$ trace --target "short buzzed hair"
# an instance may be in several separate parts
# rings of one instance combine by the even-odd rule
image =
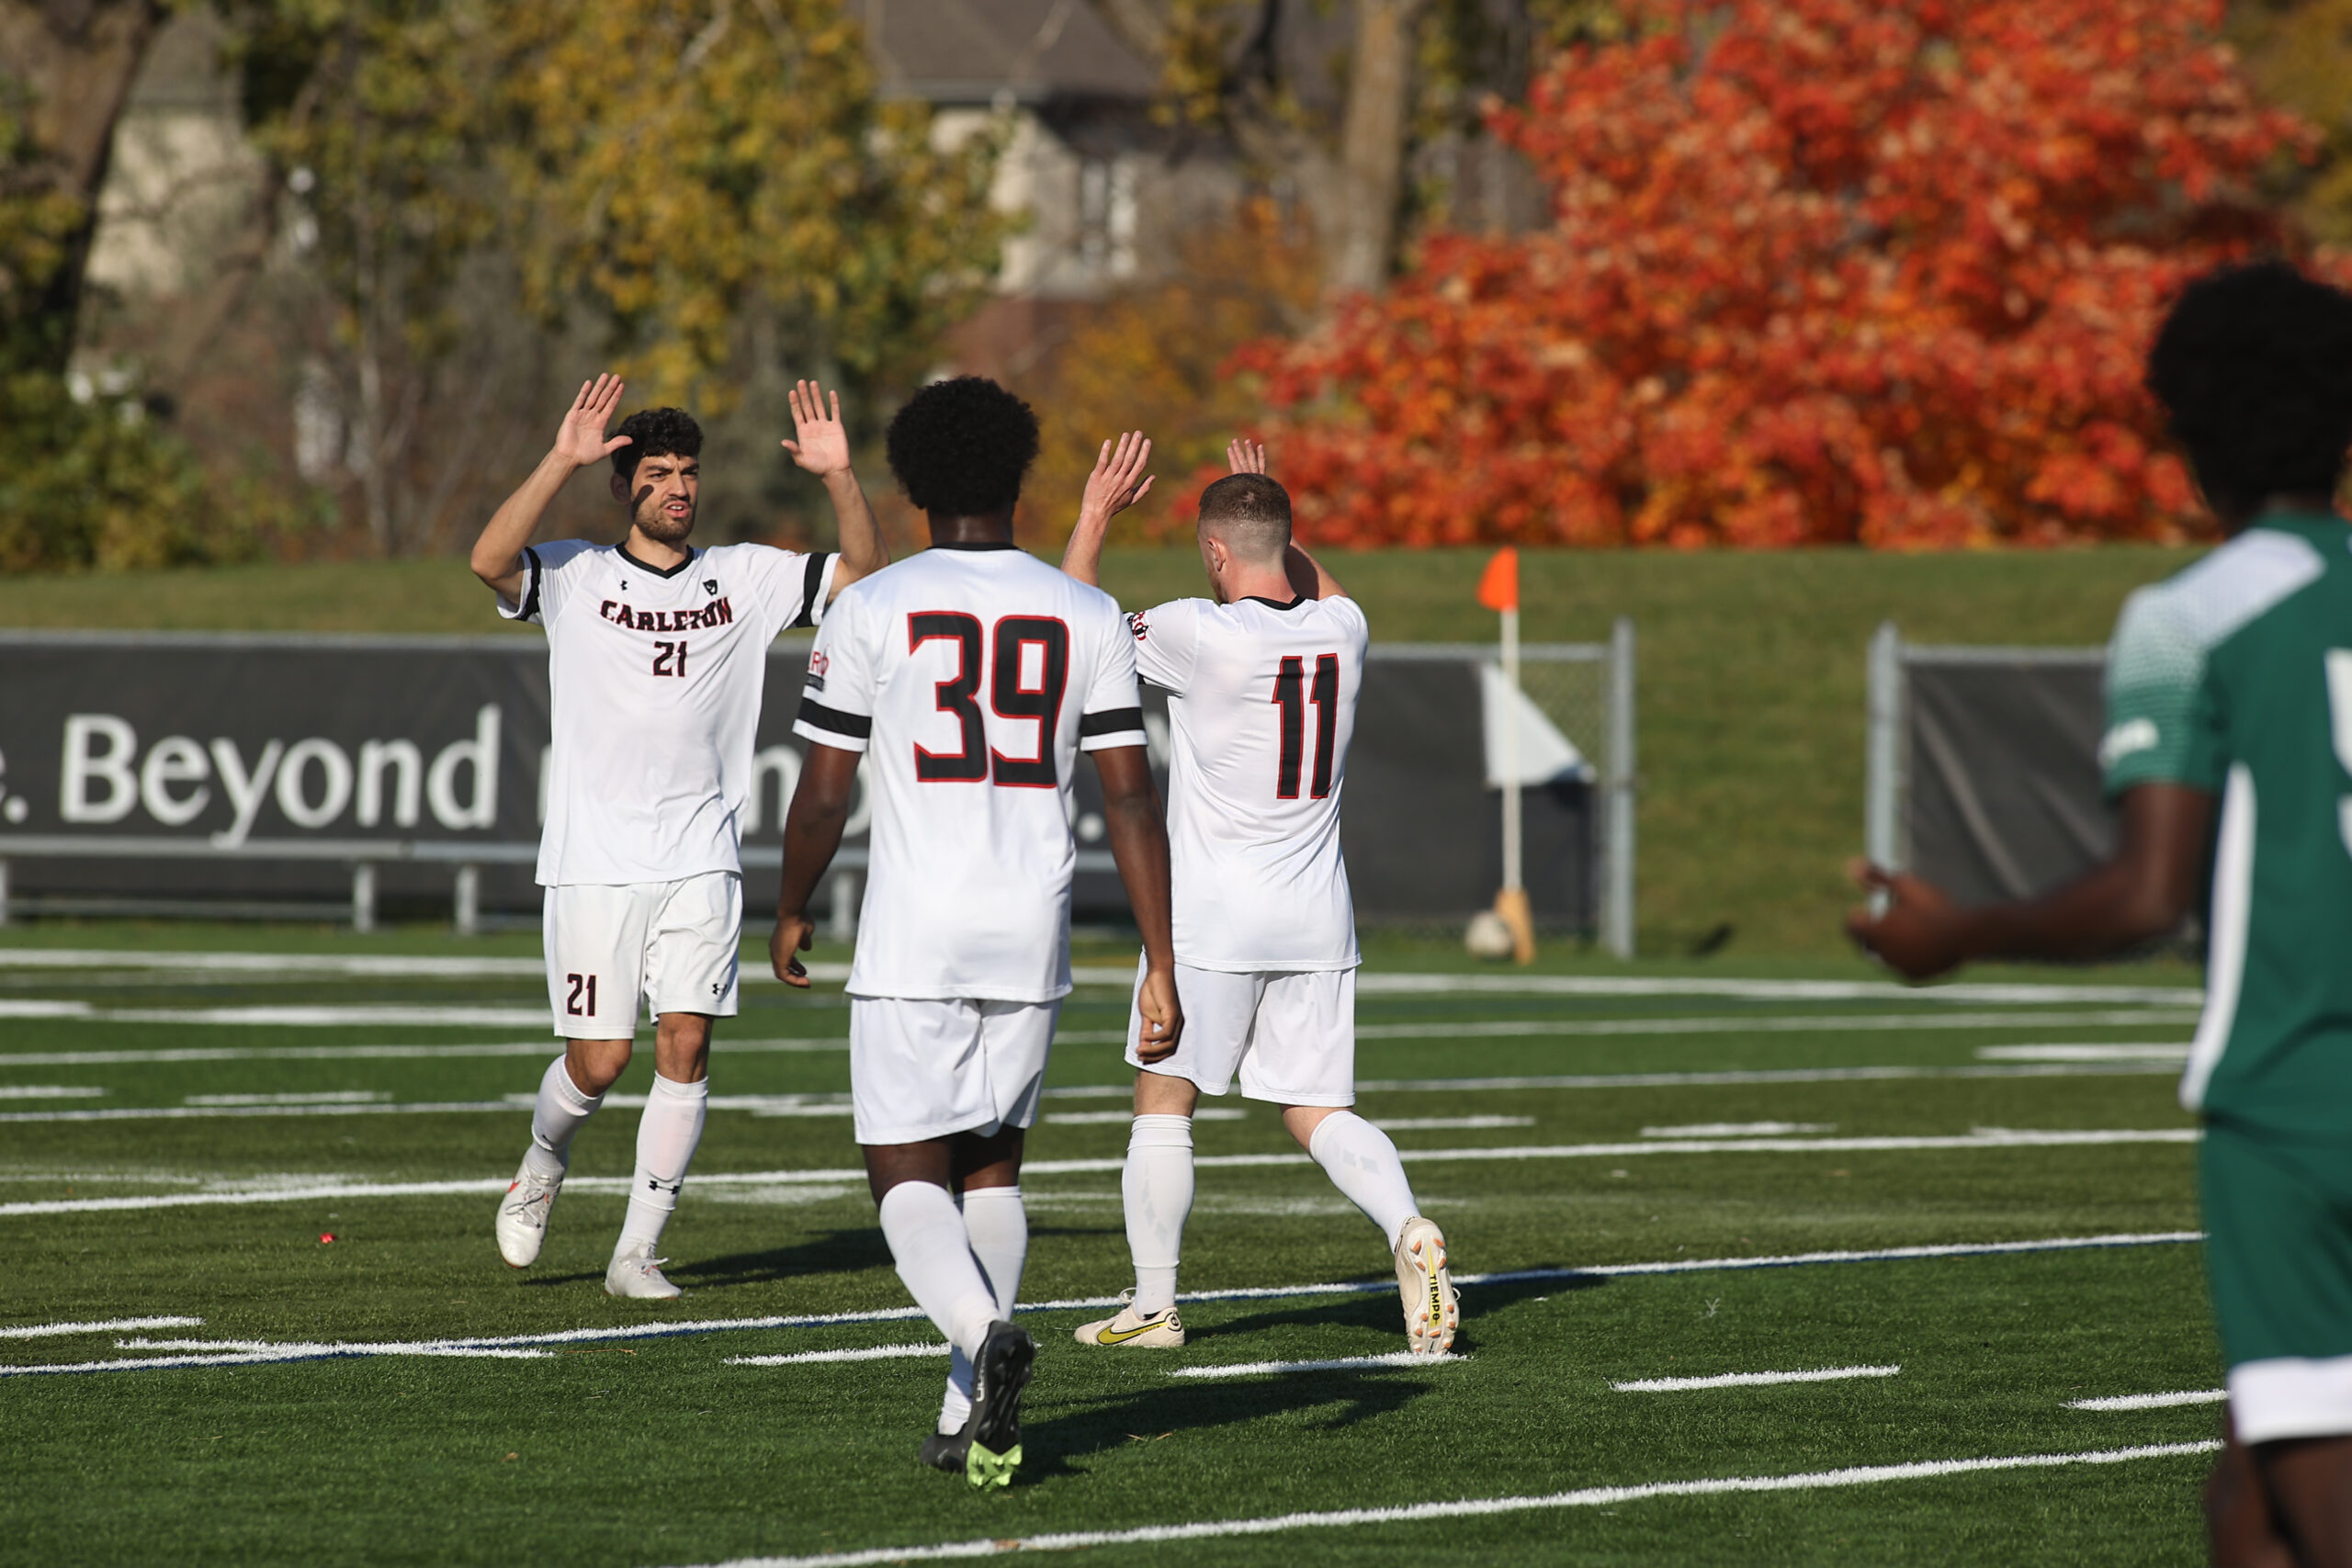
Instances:
[[[1218,479],[1204,489],[1199,503],[1199,525],[1216,528],[1238,558],[1261,563],[1281,562],[1292,538],[1292,513],[1290,498],[1283,486],[1266,474],[1238,473]]]

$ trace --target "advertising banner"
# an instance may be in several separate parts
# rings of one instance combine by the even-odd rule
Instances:
[[[477,866],[483,910],[536,915],[533,876],[548,731],[546,645],[535,632],[483,638],[0,632],[0,846],[11,897],[27,909],[327,903],[349,898],[353,865],[375,864],[386,914],[447,905],[457,865]],[[1360,913],[1367,920],[1457,919],[1487,904],[1500,876],[1496,794],[1487,786],[1476,661],[1385,657],[1377,647],[1366,674],[1346,784],[1342,834]],[[808,656],[805,636],[773,647],[744,822],[747,910],[773,908],[783,810],[797,783],[805,743],[790,733]],[[1573,780],[1527,791],[1528,881],[1538,914],[1554,925],[1590,926],[1597,845],[1591,790]],[[1080,917],[1115,917],[1125,902],[1107,854],[1094,771],[1081,761],[1074,788]],[[1146,688],[1147,728],[1164,790],[1167,728],[1165,694]],[[844,848],[864,849],[867,821],[861,791]]]

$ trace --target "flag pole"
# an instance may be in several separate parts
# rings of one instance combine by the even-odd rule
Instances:
[[[1532,908],[1524,886],[1523,811],[1521,752],[1521,665],[1518,560],[1515,548],[1505,547],[1491,559],[1479,588],[1481,603],[1499,612],[1501,664],[1507,691],[1501,741],[1502,885],[1495,901],[1494,911],[1511,933],[1514,961],[1525,965],[1536,956]]]

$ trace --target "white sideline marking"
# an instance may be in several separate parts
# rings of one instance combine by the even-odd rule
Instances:
[[[106,1096],[110,1091],[99,1087],[40,1085],[0,1086],[0,1100],[40,1100],[95,1098]]]
[[[1758,979],[1366,973],[1358,977],[1359,994],[1539,994],[1608,997],[1711,996],[1754,999],[1842,1000],[1887,998],[1916,1002],[2043,1003],[2146,1003],[2200,1007],[2201,989],[2187,987],[1962,983],[1928,988],[1881,981],[1801,981]],[[0,948],[0,968],[206,970],[253,976],[345,976],[372,977],[540,978],[545,962],[538,958],[383,954],[290,954],[248,952]],[[1133,966],[1074,966],[1074,983],[1133,987]],[[812,979],[845,981],[848,964],[815,962],[806,964]],[[747,962],[741,977],[748,983],[773,982],[773,976]]]
[[[815,1351],[776,1355],[726,1358],[726,1365],[766,1367],[830,1362],[846,1362],[904,1358],[944,1358],[950,1353],[950,1346],[942,1343],[893,1345],[856,1349]]]
[[[1803,1371],[1726,1374],[1698,1377],[1638,1380],[1611,1383],[1616,1393],[1684,1392],[1738,1386],[1754,1386],[1830,1382],[1861,1378],[1882,1378],[1898,1375],[1902,1368],[1897,1364]]]
[[[2189,1391],[2086,1399],[2068,1402],[2067,1408],[2089,1411],[2133,1411],[2177,1406],[2221,1403],[2227,1399],[2226,1390],[2217,1389],[2207,1391]]]
[[[1397,1151],[1406,1162],[1474,1163],[1689,1154],[1913,1152],[1954,1150],[2196,1144],[2202,1135],[2199,1128],[2057,1131],[1984,1129],[1963,1135],[1916,1135],[1801,1139],[1658,1139],[1623,1143]],[[505,1190],[509,1178],[434,1181],[324,1184],[258,1192],[197,1192],[0,1203],[0,1217],[366,1197],[435,1196]],[[737,1184],[855,1183],[865,1177],[858,1168],[697,1175],[692,1185]],[[1309,1165],[1312,1158],[1301,1151],[1197,1157],[1196,1168],[1261,1168]],[[1100,1174],[1125,1170],[1124,1157],[1025,1161],[1026,1175]],[[249,1108],[196,1114],[266,1113],[284,1110],[315,1113],[478,1109],[471,1106]],[[628,1178],[582,1178],[566,1183],[573,1190],[616,1192],[627,1190]],[[101,1119],[119,1113],[92,1111],[0,1114],[0,1122],[33,1119]],[[179,1112],[169,1109],[122,1114],[171,1116]]]
[[[1214,1379],[1335,1370],[1351,1370],[1400,1367],[1419,1368],[1459,1364],[1470,1359],[1467,1355],[1432,1355],[1405,1351],[1365,1356],[1300,1361],[1269,1361],[1237,1364],[1197,1366],[1173,1370],[1172,1376]]]
[[[390,1100],[389,1091],[314,1091],[285,1093],[232,1093],[189,1095],[185,1098],[184,1104],[200,1107],[233,1107],[276,1105],[309,1106],[372,1104]]]
[[[1798,1134],[1824,1134],[1834,1130],[1834,1123],[1805,1123],[1767,1121],[1741,1123],[1720,1122],[1667,1126],[1645,1126],[1640,1131],[1645,1138],[1707,1137],[1747,1137],[1782,1136]]]
[[[2189,1048],[2187,1043],[2049,1043],[1980,1047],[1975,1054],[1981,1059],[1994,1061],[2079,1062],[2143,1061],[2177,1066],[2186,1063]]]
[[[557,1052],[559,1043],[552,1035],[541,1040],[459,1044],[371,1044],[262,1047],[184,1047],[60,1052],[0,1052],[0,1067],[25,1066],[99,1066],[251,1060],[466,1059],[511,1056],[549,1057]],[[847,1051],[846,1037],[789,1037],[751,1040],[714,1040],[714,1052],[752,1054]]]
[[[0,1327],[0,1339],[20,1339],[165,1328],[201,1326],[204,1321],[201,1317],[168,1315],[49,1324]]]
[[[1835,1082],[2073,1077],[2172,1073],[2175,1068],[2132,1062],[2114,1064],[2035,1064],[1937,1066],[1903,1066],[1572,1075],[1531,1075],[1441,1079],[1358,1080],[1359,1092],[1428,1092],[1796,1084]],[[1114,1088],[1092,1092],[1128,1093],[1129,1089]],[[1080,1092],[1073,1089],[1046,1094]]]
[[[380,1343],[276,1343],[264,1349],[237,1349],[216,1353],[118,1359],[74,1363],[0,1365],[0,1377],[27,1376],[144,1370],[169,1370],[198,1367],[258,1365],[307,1360],[397,1356],[515,1359],[546,1358],[553,1353],[545,1349],[498,1348],[433,1342],[388,1342]]]
[[[1814,1032],[1895,1032],[2031,1028],[2101,1028],[2135,1025],[2177,1025],[2188,1021],[2180,1011],[2141,1010],[2025,1013],[1930,1013],[1807,1016],[1725,1014],[1625,1019],[1576,1019],[1359,1023],[1354,1032],[1359,1040],[1577,1036],[1634,1036]],[[1056,1044],[1125,1044],[1125,1030],[1064,1030],[1056,1032]]]
[[[2212,1453],[2222,1445],[2210,1440],[2099,1450],[1918,1461],[1793,1474],[1717,1478],[1589,1488],[1536,1495],[1517,1495],[1150,1526],[1117,1530],[1067,1532],[799,1556],[730,1559],[711,1568],[862,1568],[869,1564],[978,1558],[1015,1551],[1058,1551],[1097,1547],[1272,1534],[1295,1529],[1406,1523],[1571,1507],[1610,1506],[1657,1498],[1815,1490],[2000,1471],[2114,1463]]]
[[[1396,1118],[1376,1118],[1374,1123],[1385,1131],[1478,1130],[1534,1125],[1536,1119],[1531,1116],[1488,1115],[1466,1115],[1452,1117]]]
[[[1885,1261],[1905,1261],[2130,1247],[2202,1241],[2201,1232],[2168,1232],[2056,1238],[2019,1242],[1939,1245],[1739,1258],[1695,1259],[1454,1275],[1457,1287],[1513,1283]],[[619,1339],[664,1338],[724,1332],[769,1330],[921,1320],[922,1309],[908,1307],[822,1314],[681,1321],[572,1329],[514,1336],[406,1343],[478,1348],[559,1346]],[[1242,1288],[1179,1293],[1179,1303],[1255,1301],[1387,1293],[1396,1289],[1392,1279],[1378,1280]],[[197,1357],[178,1359],[148,1359],[0,1368],[0,1375],[63,1371],[115,1371],[214,1364],[245,1364],[226,1357]],[[1019,1303],[1017,1310],[1034,1313],[1091,1310],[1121,1305],[1120,1296],[1102,1296]],[[292,1359],[396,1353],[364,1345],[334,1345],[275,1359]]]

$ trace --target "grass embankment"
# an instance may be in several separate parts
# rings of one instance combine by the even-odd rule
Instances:
[[[1735,927],[1732,953],[1826,956],[1841,948],[1836,919],[1848,899],[1838,867],[1861,841],[1865,645],[1873,626],[1893,618],[1913,640],[2082,646],[2104,641],[2123,595],[2188,563],[2191,550],[2118,547],[2078,551],[1918,557],[1829,550],[1770,555],[1530,552],[1522,561],[1525,635],[1534,640],[1599,640],[1618,614],[1634,616],[1640,631],[1640,937],[1650,951],[1682,949],[1723,921]],[[460,562],[414,560],[0,581],[0,626],[492,633],[503,629]],[[1475,603],[1483,550],[1336,554],[1329,564],[1366,605],[1380,640],[1473,640],[1494,636],[1494,617]],[[1105,583],[1130,607],[1201,591],[1197,558],[1183,550],[1113,552],[1104,563]]]

